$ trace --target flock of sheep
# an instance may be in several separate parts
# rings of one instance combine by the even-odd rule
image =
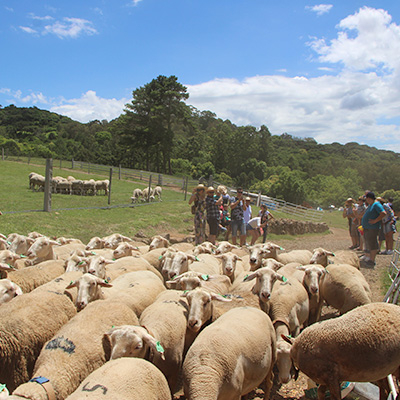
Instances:
[[[157,197],[158,201],[162,201],[161,197],[162,191],[162,187],[160,186],[156,186],[155,188],[147,187],[142,190],[138,188],[134,189],[132,197],[131,196],[132,203],[144,202],[149,201],[155,201]]]
[[[264,382],[264,399],[269,399],[274,377],[284,384],[295,377],[299,369],[319,385],[319,399],[323,399],[328,388],[333,400],[340,399],[340,381],[379,381],[382,399],[387,398],[386,376],[397,371],[400,364],[400,307],[384,303],[372,303],[369,286],[360,270],[357,256],[348,250],[334,254],[324,249],[284,251],[280,246],[270,242],[243,249],[221,241],[217,247],[208,242],[195,247],[189,243],[170,244],[165,238],[156,235],[148,246],[120,234],[92,238],[87,245],[76,239],[59,238],[54,241],[33,231],[28,237],[14,233],[0,240],[0,268],[3,278],[0,282],[0,382],[5,383],[12,399],[56,400],[99,399],[164,400],[173,398],[183,386],[185,398],[192,400],[238,400]],[[337,309],[342,316],[320,322],[321,307],[325,303]]]
[[[81,180],[75,179],[72,175],[66,178],[59,176],[51,178],[51,192],[56,193],[73,195],[99,195],[101,194],[108,195],[109,187],[109,180],[99,180],[95,181],[94,179],[86,180]],[[29,175],[29,188],[35,191],[44,191],[45,183],[45,177],[32,171]]]

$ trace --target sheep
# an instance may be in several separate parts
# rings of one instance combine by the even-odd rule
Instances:
[[[99,237],[92,237],[89,241],[85,248],[86,250],[103,249],[104,247],[104,240]]]
[[[172,253],[175,253],[175,251],[168,250],[164,248],[157,248],[155,249],[150,251],[146,253],[141,255],[142,256],[140,257],[148,262],[159,271],[161,272],[164,264],[165,259]],[[140,247],[139,250],[140,252]]]
[[[89,180],[83,180],[83,194],[86,195],[96,195],[96,184],[93,178]]]
[[[105,180],[99,180],[95,181],[95,184],[96,194],[101,193],[99,192],[104,191],[104,195],[108,195],[109,189],[109,180],[107,179]]]
[[[249,263],[250,261],[250,271],[254,271],[262,267],[262,263],[265,258],[269,257],[271,253],[267,246],[267,244],[257,244],[249,248],[250,252]]]
[[[115,259],[118,259],[124,257],[131,256],[140,255],[140,253],[137,247],[132,245],[132,244],[125,242],[123,242],[118,245],[116,249],[113,250],[113,255]]]
[[[7,240],[11,243],[10,244],[9,250],[14,252],[14,253],[22,255],[26,255],[27,252],[30,246],[34,243],[35,239],[36,238],[33,238],[18,234],[15,234],[10,241],[10,239]]]
[[[61,275],[65,272],[64,267],[64,260],[48,260],[50,261],[45,261],[36,265],[21,269],[22,270],[15,270],[7,272],[8,279],[9,279],[16,284],[21,287],[23,293],[27,293],[32,291],[37,287],[46,283],[56,278]]]
[[[344,250],[340,250],[335,253],[326,250],[322,248],[315,248],[313,252],[311,259],[308,264],[319,264],[325,267],[332,263],[339,264],[347,264],[352,266],[360,270],[360,263],[359,259],[357,255],[354,251]],[[335,257],[332,259],[327,257],[329,256]]]
[[[0,382],[5,383],[10,392],[31,377],[35,361],[44,344],[48,340],[71,318],[76,314],[76,309],[68,297],[54,293],[37,292],[24,294],[1,306],[0,335]]]
[[[63,244],[58,240],[56,241],[60,243],[60,245],[55,247],[53,250],[54,254],[57,260],[58,259],[67,260],[73,252],[78,251],[83,251],[85,250],[85,246],[83,243],[73,242]]]
[[[43,175],[37,174],[36,173],[29,177],[30,188],[34,191],[36,190],[38,191],[44,188],[45,184],[45,177],[41,176]]]
[[[297,279],[291,277],[285,282],[279,282],[274,285],[271,293],[271,297],[269,301],[269,315],[276,332],[277,352],[277,365],[279,373],[279,381],[286,384],[291,378],[291,371],[292,363],[290,357],[290,347],[287,342],[282,339],[281,335],[288,335],[297,336],[300,332],[300,328],[304,326],[309,316],[309,300],[307,291],[304,287]],[[263,300],[262,296],[260,299]]]
[[[100,398],[106,400],[144,400],[171,400],[171,396],[166,379],[159,369],[148,361],[136,358],[123,358],[121,359],[111,360],[88,376],[74,393],[69,396],[66,400],[75,400],[88,399],[97,400]]]
[[[133,194],[131,198],[132,202],[133,203],[137,202],[143,197],[143,193],[141,189],[137,188],[133,190]]]
[[[331,264],[326,267],[326,272],[320,282],[320,294],[323,300],[329,305],[337,309],[342,314],[343,314],[354,308],[371,302],[371,293],[369,285],[361,272],[355,268],[346,264],[341,265]]]
[[[156,186],[152,191],[152,195],[154,198],[157,197],[159,201],[162,201],[161,194],[162,196],[162,187],[160,186]]]
[[[42,237],[46,236],[36,231],[33,231],[28,233],[27,237],[34,239],[36,239],[40,237]]]
[[[187,353],[183,366],[184,393],[188,400],[197,399],[238,399],[255,388],[264,380],[266,385],[264,399],[269,399],[272,383],[272,369],[276,359],[276,343],[274,331],[270,318],[260,310],[245,307],[231,310],[201,332]]]
[[[188,271],[189,269],[189,262],[194,261],[198,258],[193,255],[187,254],[181,251],[169,253],[168,257],[170,258],[171,263],[164,263],[162,268],[162,272],[163,276],[171,280],[176,276]],[[162,256],[165,258],[167,257]]]
[[[130,242],[132,241],[129,237],[122,235],[118,233],[115,233],[111,235],[102,239],[104,239],[104,248],[107,248],[116,249],[120,243],[125,242]]]
[[[139,317],[143,310],[152,303],[158,294],[165,289],[160,279],[153,273],[149,271],[136,271],[124,274],[115,279],[112,284],[108,283],[97,277],[87,273],[83,275],[80,279],[70,283],[65,289],[77,288],[78,292],[75,304],[79,312],[83,310],[89,303],[96,300],[110,298],[119,299],[133,309]],[[109,288],[103,292],[101,288]]]
[[[83,181],[81,180],[72,180],[71,183],[71,188],[72,194],[81,195],[83,195],[83,190],[84,192],[83,185]]]
[[[80,271],[88,272],[87,271],[88,263],[90,261],[86,257],[80,256],[74,252],[66,261],[65,259],[65,272]]]
[[[290,354],[295,366],[320,385],[318,391],[318,398],[325,399],[325,392],[328,388],[332,400],[340,400],[340,382],[344,381],[361,382],[369,382],[378,381],[380,388],[380,399],[386,399],[389,393],[384,393],[386,376],[395,372],[400,364],[400,308],[396,305],[384,303],[373,303],[358,307],[337,318],[326,320],[308,327],[294,340],[287,338],[292,344]]]
[[[188,266],[188,270],[210,275],[217,275],[222,274],[222,270],[221,263],[215,256],[207,254],[202,254],[197,257],[195,257],[195,261],[189,265]],[[179,257],[175,256],[178,260],[179,264]],[[176,260],[174,257],[173,264]]]
[[[172,394],[176,392],[178,377],[183,359],[187,322],[186,318],[187,308],[187,304],[185,300],[181,298],[181,291],[170,290],[160,293],[155,302],[144,310],[139,321],[141,326],[125,326],[115,327],[106,333],[112,343],[112,348],[111,359],[123,357],[137,357],[144,358],[150,361],[160,369],[166,377]]]
[[[270,251],[270,254],[266,257],[271,257],[284,264],[288,264],[293,262],[297,262],[301,264],[309,264],[312,254],[309,250],[293,250],[287,253],[282,253],[278,255],[277,253],[277,249],[283,250],[281,247],[272,243],[269,243],[264,247]]]
[[[221,255],[216,256],[216,258],[220,259],[222,264],[222,270],[223,274],[229,277],[232,283],[238,275],[239,276],[245,269],[242,262],[242,259],[235,254],[229,252]]]
[[[2,304],[6,303],[10,301],[15,297],[19,295],[22,295],[23,293],[20,287],[8,279],[1,279],[0,282],[0,304]]]
[[[15,267],[17,267],[16,262],[21,259],[21,256],[20,256],[16,254],[12,251],[8,250],[0,250],[0,263],[8,264],[9,265]]]
[[[157,248],[168,248],[170,245],[169,240],[159,235],[157,235],[153,237],[149,246],[149,251],[153,250]]]
[[[201,287],[211,292],[218,293],[228,293],[231,286],[231,282],[228,276],[222,275],[213,275],[203,274],[199,272],[189,271],[177,276],[171,281],[165,282],[170,285],[174,285],[175,289],[192,290],[198,287]]]
[[[215,250],[217,247],[213,244],[210,242],[203,242],[203,243],[196,246],[193,250],[193,254],[197,256],[198,255],[203,253],[208,254],[213,254]]]
[[[48,340],[43,347],[35,364],[33,377],[42,376],[47,378],[58,399],[64,399],[77,388],[83,379],[106,362],[108,355],[103,346],[103,335],[112,325],[131,324],[138,324],[138,320],[134,312],[127,306],[117,301],[107,300],[105,301],[92,303],[84,310],[76,315]],[[47,392],[35,382],[26,382],[15,389],[13,394],[24,398],[33,398],[39,400],[47,400]]]
[[[151,196],[152,188],[147,187],[143,189],[142,193],[143,199],[144,201],[148,201],[150,194]]]
[[[182,242],[178,243],[176,243],[170,246],[169,248],[174,250],[179,251],[190,253],[193,251],[194,247],[194,245],[190,243]]]
[[[227,252],[232,251],[232,249],[239,249],[239,247],[230,243],[227,241],[220,241],[218,245],[216,249],[215,248],[215,253],[216,255],[223,254]]]
[[[254,285],[252,289],[252,293],[259,296],[260,306],[262,310],[268,314],[269,312],[271,294],[275,283],[278,280],[283,282],[287,279],[282,275],[267,267],[263,267],[248,275],[244,278],[244,282],[249,282],[254,279],[256,279],[256,283]]]
[[[36,239],[34,243],[29,248],[26,255],[31,259],[33,259],[34,264],[47,260],[56,260],[57,257],[53,250],[53,246],[61,246],[58,242],[51,240],[45,237],[41,237]]]
[[[9,244],[8,244],[6,239],[0,238],[0,250],[5,250],[9,249]]]
[[[81,240],[80,239],[72,238],[58,237],[57,240],[61,245],[72,244],[70,243],[79,244],[83,244]]]

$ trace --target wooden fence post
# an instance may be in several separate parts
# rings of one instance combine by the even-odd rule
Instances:
[[[150,173],[149,182],[148,191],[147,202],[151,201],[150,200],[151,190],[152,176]]]
[[[113,169],[112,167],[110,168],[109,183],[108,200],[108,205],[112,204],[111,203],[111,187],[112,181]]]
[[[46,170],[45,177],[44,198],[44,211],[46,212],[50,212],[51,210],[51,184],[53,173],[52,168],[53,170],[53,160],[51,159],[46,159]]]
[[[74,169],[74,160],[72,157],[71,164],[71,169]]]
[[[184,195],[184,201],[186,201],[187,195],[188,182],[189,178],[187,177],[186,176],[186,181]]]

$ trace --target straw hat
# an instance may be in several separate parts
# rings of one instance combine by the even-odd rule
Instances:
[[[251,201],[251,198],[250,197],[246,197],[245,200],[247,201]]]
[[[345,204],[354,203],[354,200],[352,198],[348,198],[345,202]]]
[[[206,188],[203,184],[199,184],[194,188],[197,190],[201,189],[205,190]]]
[[[207,193],[210,192],[215,192],[215,188],[213,186],[209,186],[211,187],[208,187],[206,191]]]
[[[386,202],[385,199],[384,199],[381,197],[377,197],[376,200],[382,203],[385,203]]]

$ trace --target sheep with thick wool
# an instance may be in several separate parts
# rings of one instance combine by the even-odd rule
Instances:
[[[400,306],[384,303],[370,303],[356,308],[337,318],[327,320],[314,324],[303,330],[295,340],[287,338],[292,344],[290,354],[295,366],[320,385],[318,389],[318,399],[325,399],[325,391],[329,388],[331,400],[341,400],[340,385],[341,381],[366,382],[378,381],[380,388],[380,400],[388,399],[386,376],[398,370],[400,363]]]
[[[239,399],[257,387],[264,380],[266,385],[264,399],[268,399],[272,385],[272,371],[276,358],[276,344],[275,333],[270,318],[263,311],[248,307],[232,309],[223,315],[216,321],[201,332],[189,349],[183,365],[184,392],[187,400],[210,400]]]
[[[87,399],[97,400],[101,399],[106,400],[170,400],[171,398],[167,382],[161,371],[148,361],[138,358],[120,358],[122,359],[111,360],[88,376],[74,393],[69,396],[66,400],[78,400]]]
[[[17,386],[28,380],[31,376],[35,362],[44,344],[48,340],[71,318],[77,313],[73,304],[67,296],[49,292],[34,292],[18,296],[11,301],[1,306],[0,333],[0,382],[4,383],[10,391],[14,390]]]
[[[109,347],[103,345],[103,334],[114,325],[131,324],[137,324],[138,320],[134,312],[125,304],[110,299],[89,304],[83,311],[79,313],[60,329],[43,347],[35,364],[33,376],[43,376],[49,380],[57,400],[64,399],[77,388],[83,379],[96,369],[102,366],[109,356]],[[14,390],[13,394],[25,398],[40,400],[47,400],[47,394],[41,385],[34,382],[26,382]]]

